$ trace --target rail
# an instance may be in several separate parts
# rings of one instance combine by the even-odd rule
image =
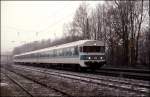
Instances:
[[[107,86],[115,88],[119,88],[127,91],[145,94],[149,94],[149,89],[146,89],[150,87],[150,86],[142,85],[135,84],[126,82],[124,81],[114,80],[108,79],[110,80],[106,79],[108,80],[102,78],[90,77],[85,76],[77,74],[70,74],[62,72],[54,71],[53,72],[47,71],[46,72],[41,70],[42,69],[34,69],[36,68],[32,69],[34,68],[30,69],[32,68],[22,67],[21,66],[18,68],[21,68],[25,70],[38,72],[52,75],[57,76],[59,76],[71,79],[84,81],[85,82],[92,83],[100,85]],[[111,84],[113,83],[117,83],[117,85],[115,84]],[[134,88],[135,87],[137,88]]]
[[[10,70],[9,71],[21,76],[25,78],[34,82],[43,86],[47,88],[50,88],[62,94],[67,97],[71,97],[73,96],[65,92],[61,91],[60,90],[50,86],[47,86],[47,85],[36,80],[32,78],[28,77],[24,75],[14,71],[7,68],[4,69]],[[25,91],[29,93],[25,88],[24,89]],[[17,83],[18,84],[21,86],[21,84]],[[17,82],[16,80],[15,82]],[[33,96],[32,95],[32,97],[33,97]]]
[[[8,74],[1,72],[2,73],[7,77],[14,83],[17,85],[24,91],[31,97],[34,97],[27,89],[22,86],[24,85],[22,85],[15,80],[16,79],[11,78]]]

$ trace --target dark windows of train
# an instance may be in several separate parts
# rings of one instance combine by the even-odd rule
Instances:
[[[55,56],[58,56],[58,52],[59,54],[58,50],[55,50]]]
[[[57,58],[59,55],[60,54],[58,48],[57,50]]]
[[[34,58],[34,54],[31,54],[31,58]]]
[[[62,49],[58,49],[58,56],[62,56]]]
[[[55,51],[55,55],[56,57],[58,53],[56,49]]]
[[[43,52],[40,52],[38,55],[38,57],[43,58],[44,56]]]
[[[49,57],[53,56],[52,55],[52,52],[50,51],[48,51]]]
[[[63,56],[66,56],[66,48],[63,48]]]
[[[83,47],[80,47],[80,52],[83,52]]]
[[[42,52],[42,56],[43,58],[47,57],[46,52]]]
[[[49,57],[52,57],[52,51],[48,51]]]
[[[57,58],[59,55],[60,54],[58,48],[57,50]]]
[[[66,52],[65,56],[69,56],[69,48],[66,48]]]
[[[70,48],[70,55],[73,56],[74,54],[74,48],[72,48],[74,47]]]
[[[52,52],[52,57],[56,56],[53,54],[55,54],[54,50],[50,51]]]
[[[47,58],[49,57],[49,55],[48,51],[44,51],[46,52],[42,52],[44,53],[44,57]]]
[[[36,58],[36,54],[33,53],[33,56],[31,57]]]
[[[103,52],[101,53],[105,52],[105,47],[103,46],[84,46],[83,48],[83,52]]]
[[[30,58],[30,54],[29,53],[26,57],[26,58]]]
[[[74,49],[74,55],[79,55],[78,49],[77,45]]]
[[[57,49],[57,57],[60,56],[60,51],[61,50]]]
[[[71,56],[72,55],[71,48],[68,48],[68,56]]]
[[[65,56],[65,49],[63,47],[62,52],[62,56]]]
[[[65,56],[68,56],[69,55],[69,51],[67,47],[66,49],[66,53]]]
[[[52,50],[52,56],[55,57],[55,50]]]
[[[44,58],[45,56],[44,52],[41,52],[41,57]]]
[[[38,54],[34,53],[36,54],[33,54],[34,59],[35,58],[38,57]]]

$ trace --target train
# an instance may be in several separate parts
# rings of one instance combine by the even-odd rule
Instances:
[[[104,42],[96,40],[79,40],[77,41],[68,43],[54,46],[38,50],[27,52],[19,54],[13,56],[13,62],[16,64],[38,64],[42,66],[46,65],[47,64],[49,66],[59,66],[63,67],[67,66],[75,68],[89,68],[94,69],[102,67],[105,63],[106,64],[105,50],[105,46]]]

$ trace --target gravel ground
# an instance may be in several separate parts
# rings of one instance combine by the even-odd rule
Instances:
[[[134,96],[144,96],[142,95],[136,94],[131,92],[125,91],[115,88],[108,87],[94,84],[90,83],[82,82],[84,81],[74,80],[70,79],[56,76],[48,74],[39,73],[32,71],[28,71],[16,69],[15,71],[25,75],[31,78],[33,78],[43,83],[47,84],[47,85],[58,89],[64,92],[66,92],[74,96],[126,96],[124,97],[131,96],[129,97]]]
[[[0,91],[1,89],[0,95],[1,97],[6,96],[12,96],[10,97],[14,96],[18,97],[19,96],[28,96],[30,95],[26,94],[27,93],[23,91],[19,86],[14,83],[7,77],[2,73],[1,72],[1,76],[0,83],[1,81]]]
[[[60,93],[56,92],[56,91],[45,87],[40,85],[41,84],[38,84],[30,80],[26,79],[11,72],[8,72],[7,70],[7,74],[8,74],[19,83],[22,85],[23,85],[24,88],[31,93],[34,97],[41,96],[64,96]]]

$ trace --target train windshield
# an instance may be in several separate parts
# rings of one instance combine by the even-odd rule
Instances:
[[[103,46],[83,46],[82,52],[87,52],[91,53],[98,52],[104,53],[105,51],[105,47]]]

